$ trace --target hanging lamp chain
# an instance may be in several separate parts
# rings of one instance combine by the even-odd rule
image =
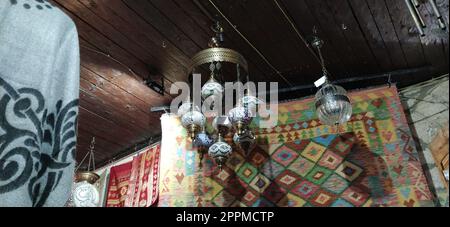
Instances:
[[[328,73],[328,71],[327,70],[325,61],[320,47],[318,47],[319,58],[320,58],[322,66],[322,72],[323,72],[326,77]]]
[[[96,139],[97,138],[93,137],[91,143],[89,151],[78,165],[75,170],[75,172],[79,172],[78,171],[86,160],[87,159],[89,158],[87,171],[91,172],[91,164],[93,167],[92,171],[94,171],[96,170],[95,161],[95,153],[94,155]]]
[[[329,73],[327,69],[325,60],[323,56],[322,50],[323,44],[324,46],[324,41],[319,38],[320,37],[316,37],[318,36],[314,37],[312,42],[312,46],[316,48],[318,53],[321,64],[323,76],[327,77],[327,81]]]
[[[94,153],[96,141],[96,139],[97,138],[93,137],[90,147],[90,160],[88,168],[88,171],[91,171],[91,161],[92,163],[93,170],[94,172],[96,168],[95,165],[95,157]]]
[[[224,30],[219,20],[216,20],[211,28],[211,29],[215,34],[211,39],[209,43],[209,47],[212,48],[216,48],[221,47],[221,45],[224,41]]]

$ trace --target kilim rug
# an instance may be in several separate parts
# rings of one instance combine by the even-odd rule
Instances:
[[[198,155],[187,136],[177,117],[165,114],[162,119],[163,139],[162,144],[160,190],[159,206],[193,207],[197,206],[244,207],[300,207],[304,206],[323,207],[393,206],[398,207],[433,206],[433,199],[427,184],[396,89],[384,87],[352,93],[351,97],[354,108],[354,115],[349,123],[338,128],[321,125],[315,113],[313,100],[309,99],[280,104],[278,126],[272,129],[257,129],[259,145],[248,157],[236,150],[224,169],[219,171],[212,160],[205,158],[200,168]]]
[[[131,176],[132,164],[133,163],[129,162],[118,166],[112,167],[110,171],[110,177],[108,187],[107,199],[106,204],[107,207],[124,207],[125,205],[126,197],[128,189],[130,177]]]
[[[106,204],[107,207],[150,207],[157,201],[158,193],[158,185],[159,181],[158,176],[159,172],[160,150],[160,145],[154,146],[156,147],[146,149],[145,151],[133,159],[133,161],[116,167],[111,168],[110,175],[110,181],[108,189],[108,198]]]

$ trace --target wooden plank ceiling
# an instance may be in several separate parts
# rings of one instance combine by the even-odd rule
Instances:
[[[173,82],[187,80],[187,68],[193,55],[206,47],[212,32],[210,28],[213,19],[221,13],[245,36],[248,42],[239,35],[225,20],[221,19],[226,30],[226,46],[239,51],[249,60],[251,79],[255,81],[278,81],[287,92],[281,94],[281,98],[296,98],[313,94],[315,90],[309,87],[320,75],[320,66],[312,53],[295,31],[274,0],[79,0],[53,0],[54,4],[66,12],[76,23],[80,37],[81,53],[81,74],[78,159],[82,158],[88,150],[91,138],[96,136],[96,163],[106,163],[113,158],[134,151],[135,144],[160,135],[160,115],[149,111],[151,107],[170,104],[171,98],[168,94],[161,96],[143,84],[143,80],[149,77],[157,81],[164,79],[167,92]],[[301,35],[306,39],[315,31],[325,41],[324,54],[333,79],[343,81],[348,90],[386,83],[387,79],[372,75],[391,73],[392,81],[404,86],[431,78],[448,72],[448,31],[440,30],[430,5],[425,3],[420,10],[428,25],[426,38],[419,36],[404,1],[393,0],[278,0],[279,6],[286,11]],[[447,24],[448,22],[448,0],[436,0]],[[303,86],[307,89],[288,92],[290,88]],[[235,81],[232,76],[228,80]]]

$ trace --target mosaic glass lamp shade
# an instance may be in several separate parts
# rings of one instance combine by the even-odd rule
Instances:
[[[86,181],[82,181],[82,182],[75,183],[72,193],[71,198],[71,205],[75,207],[98,207],[100,203],[100,194],[97,188],[92,184]]]
[[[232,148],[229,144],[225,142],[224,138],[220,135],[218,141],[209,148],[209,152],[208,153],[210,157],[214,159],[216,163],[219,167],[221,170],[231,155],[232,153]]]
[[[252,95],[248,94],[246,94],[241,100],[241,102],[240,102],[242,106],[249,109],[250,111],[255,112],[256,112],[258,105],[261,104],[261,101],[256,97]]]
[[[252,113],[256,113],[259,105],[263,104],[263,101],[259,99],[254,95],[253,95],[251,91],[247,89],[244,95],[244,97],[242,97],[240,101],[240,105],[244,107],[249,109]],[[249,81],[249,78],[246,80]]]
[[[233,139],[234,142],[237,146],[240,149],[248,156],[251,152],[256,146],[256,137],[252,130],[251,130],[247,128],[240,136],[237,132],[234,136]]]
[[[246,108],[242,106],[238,106],[230,111],[229,114],[229,118],[233,126],[236,128],[238,135],[241,135],[244,131],[245,128],[249,125],[250,125],[253,119],[252,117],[252,113],[249,108]]]
[[[206,124],[206,118],[201,112],[194,110],[183,115],[181,122],[183,127],[186,128],[192,139],[194,139],[197,132],[199,132]]]
[[[206,131],[207,130],[203,130],[203,131],[197,134],[193,142],[194,147],[198,148],[198,150],[200,154],[200,160],[202,160],[204,156],[204,154],[208,152],[208,150],[214,143],[214,141]]]
[[[71,195],[69,201],[67,205],[70,207],[98,207],[100,203],[100,194],[95,184],[100,178],[100,176],[92,172],[78,172],[75,176],[75,182],[73,185]]]
[[[201,93],[203,100],[205,100],[212,96],[215,97],[221,97],[224,91],[224,87],[212,77],[211,78],[203,87]]]
[[[184,116],[186,114],[192,110],[193,108],[196,111],[200,111],[199,107],[197,106],[193,106],[195,105],[191,102],[184,102],[179,108],[177,114],[180,117]]]
[[[344,124],[348,122],[351,118],[352,114],[352,107],[350,99],[347,95],[346,91],[343,87],[334,85],[328,82],[318,91],[315,98],[317,114],[319,118],[322,123],[327,125],[334,126]]]

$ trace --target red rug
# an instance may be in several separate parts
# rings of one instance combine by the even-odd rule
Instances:
[[[133,158],[133,161],[122,165],[111,168],[109,185],[108,190],[108,198],[106,204],[107,207],[150,207],[157,201],[158,193],[158,177],[160,153],[160,145],[150,148],[139,155]]]

